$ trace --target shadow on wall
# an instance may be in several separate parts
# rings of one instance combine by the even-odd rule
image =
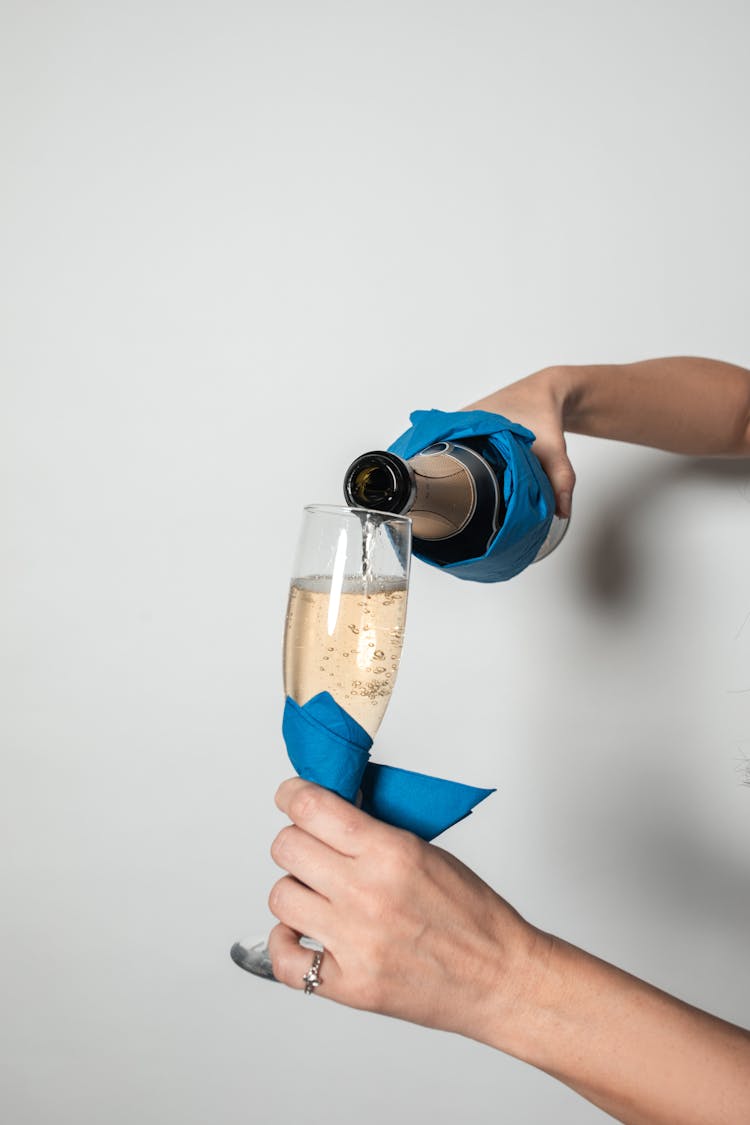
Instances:
[[[629,764],[632,768],[618,771],[616,792],[604,810],[593,809],[579,823],[573,848],[583,858],[590,849],[591,837],[602,832],[615,879],[629,885],[632,893],[646,906],[649,902],[684,920],[703,916],[740,935],[750,927],[750,879],[747,854],[736,852],[710,828],[710,796],[702,790],[702,775],[693,771],[688,760],[680,771],[680,745],[660,745],[661,732],[644,727],[642,745]],[[587,601],[619,613],[636,608],[648,585],[647,556],[635,538],[643,511],[666,491],[705,482],[735,494],[746,504],[746,517],[750,522],[750,460],[677,460],[614,490],[608,516],[599,522],[581,547],[580,583]],[[735,784],[750,785],[750,739],[744,764],[739,749]],[[747,790],[747,814],[750,819],[750,794]],[[750,629],[750,619],[742,627]]]
[[[607,517],[599,522],[588,543],[584,545],[581,579],[589,597],[600,604],[613,608],[626,608],[634,599],[643,579],[644,559],[632,537],[632,530],[637,524],[635,517],[665,490],[698,481],[713,482],[734,490],[747,503],[750,520],[750,459],[680,459],[634,481],[623,482],[623,488],[614,493]]]
[[[640,763],[636,769],[618,773],[616,801],[584,818],[574,847],[584,863],[590,851],[592,834],[604,842],[598,862],[606,866],[621,895],[649,913],[668,914],[679,925],[708,923],[744,941],[750,925],[750,877],[747,852],[712,833],[707,826],[705,797],[687,765],[682,777],[675,765],[655,762],[653,770]],[[750,819],[750,792],[747,793],[747,814]]]

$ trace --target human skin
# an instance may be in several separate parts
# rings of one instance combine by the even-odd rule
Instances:
[[[316,936],[325,947],[320,996],[477,1039],[546,1071],[627,1125],[747,1125],[750,1120],[750,1033],[695,1008],[530,924],[477,876],[444,850],[376,821],[334,795],[295,778],[281,786],[276,801],[292,822],[273,842],[273,859],[288,873],[271,891],[270,906],[279,923],[269,941],[275,975],[293,988],[301,988],[311,955],[298,944],[301,933]],[[750,457],[750,370],[719,361],[686,356],[628,364],[546,368],[495,392],[466,408],[497,412],[527,426],[537,436],[533,448],[552,483],[559,515],[569,515],[576,477],[566,451],[565,431],[646,445],[686,455]]]
[[[618,365],[551,366],[503,387],[465,408],[499,413],[528,427],[537,436],[533,448],[551,482],[555,493],[558,515],[569,516],[576,474],[566,452],[565,431],[655,447],[667,451],[696,456],[750,456],[750,370],[717,360],[694,357],[668,357]]]
[[[750,1118],[750,1033],[698,1009],[530,924],[500,896],[452,855],[403,831],[377,821],[330,792],[296,777],[281,784],[275,802],[292,822],[278,834],[271,848],[274,861],[288,873],[274,885],[268,901],[278,922],[268,942],[276,979],[299,990],[311,962],[310,952],[298,944],[302,933],[313,936],[325,947],[317,996],[475,1039],[542,1069],[627,1125],[746,1125]]]

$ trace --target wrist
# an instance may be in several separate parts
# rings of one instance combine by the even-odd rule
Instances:
[[[557,993],[563,978],[558,967],[560,941],[552,935],[525,923],[522,939],[515,943],[515,956],[505,959],[503,970],[489,990],[486,1022],[474,1036],[493,1048],[535,1065],[537,1052],[546,1039],[547,1013],[557,1009],[560,1003]]]
[[[515,1018],[510,1027],[507,1045],[501,1049],[530,1064],[553,1074],[556,1070],[555,1045],[564,1038],[572,1014],[570,1008],[579,968],[576,963],[578,956],[586,958],[584,953],[553,935],[542,931],[536,931],[535,939],[530,947],[522,977],[523,985],[519,993],[515,1010]]]
[[[703,1012],[622,970],[558,938],[540,932],[537,947],[531,948],[522,978],[524,982],[504,1028],[498,1019],[493,1037],[486,1042],[560,1080],[620,1121],[668,1125],[678,1120],[686,1125],[738,1125],[746,1120],[750,1097],[750,1032]]]
[[[547,385],[549,393],[556,404],[564,432],[581,432],[594,385],[604,371],[612,369],[607,365],[557,365],[545,369],[540,373]]]
[[[568,1082],[576,1076],[570,1066],[571,1045],[586,1040],[587,1025],[596,1023],[596,1000],[591,1007],[589,993],[597,996],[608,974],[619,971],[554,935],[529,926],[531,932],[524,956],[513,972],[512,1000],[509,1005],[506,992],[505,1016],[491,1031],[491,1037],[486,1040],[490,1045]]]

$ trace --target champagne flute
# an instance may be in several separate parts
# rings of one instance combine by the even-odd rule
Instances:
[[[374,739],[389,702],[399,666],[405,621],[411,549],[411,521],[406,517],[347,507],[313,505],[305,507],[287,606],[283,660],[285,692],[301,707],[320,692],[328,692]],[[236,964],[255,975],[274,980],[266,941],[235,942],[230,953]],[[312,938],[302,938],[302,943],[312,949],[320,948]]]

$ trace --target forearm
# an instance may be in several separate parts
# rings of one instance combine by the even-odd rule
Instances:
[[[520,993],[512,1022],[505,1018],[481,1038],[556,1077],[626,1125],[745,1125],[750,1119],[750,1033],[689,1006],[613,966],[554,938],[529,968],[527,989]]]
[[[564,431],[644,445],[688,455],[750,456],[750,371],[721,361],[688,357],[670,357],[622,365],[560,366],[546,368],[513,382],[464,408],[491,411],[527,426],[536,436],[533,448],[553,486],[559,516],[569,516],[575,475],[566,450]]]
[[[543,374],[549,378],[562,405],[563,428],[570,432],[639,444],[690,455],[723,455],[750,456],[750,371],[721,361],[690,357],[668,357],[629,364],[552,368]]]
[[[275,800],[293,822],[281,830],[272,847],[273,858],[287,873],[273,888],[269,901],[279,922],[269,941],[276,978],[300,990],[310,967],[309,951],[299,947],[299,933],[314,934],[326,949],[320,997],[471,1037],[543,1069],[627,1125],[746,1125],[750,1119],[750,1033],[693,1008],[626,973],[533,927],[474,873],[445,851],[369,816],[328,791],[295,777],[282,784]]]

